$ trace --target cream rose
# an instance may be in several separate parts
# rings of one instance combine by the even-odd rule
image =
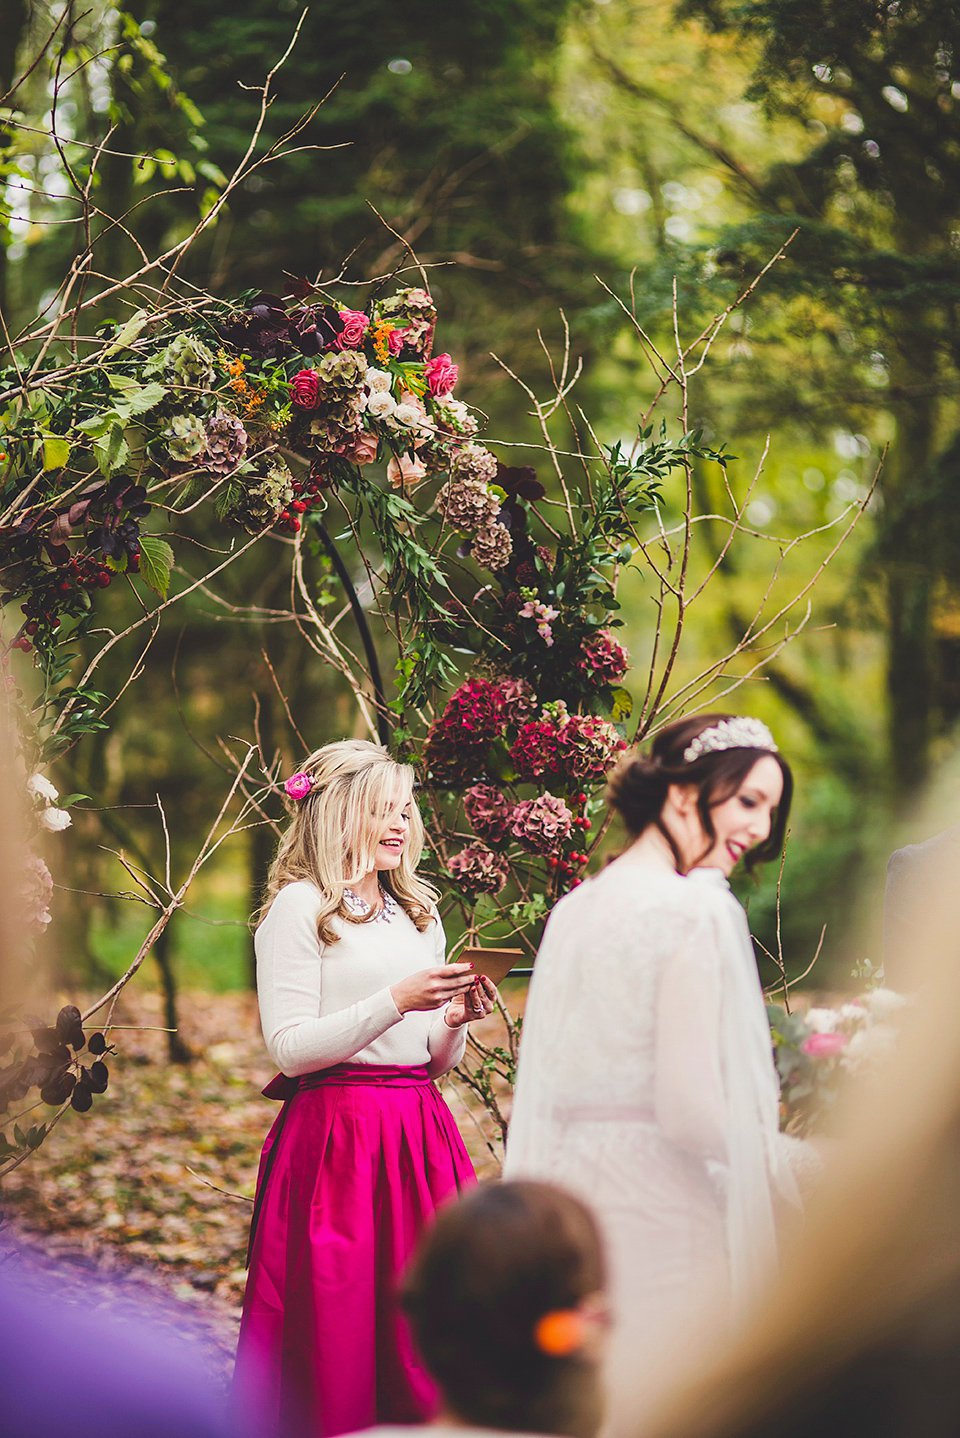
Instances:
[[[379,419],[394,417],[397,407],[391,395],[384,391],[376,391],[369,396],[366,405],[366,411],[373,417]]]

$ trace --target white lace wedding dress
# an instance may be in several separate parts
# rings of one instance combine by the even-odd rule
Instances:
[[[797,1202],[793,1178],[778,1141],[778,1091],[767,1020],[745,915],[720,870],[697,870],[687,877],[627,853],[559,903],[549,921],[535,967],[526,1008],[504,1177],[541,1177],[565,1186],[590,1203],[606,1236],[618,1349],[629,1356],[634,1381],[655,1370],[676,1332],[722,1295],[730,1312],[747,1302],[775,1261],[773,1189]]]

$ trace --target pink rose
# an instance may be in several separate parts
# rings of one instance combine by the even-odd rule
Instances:
[[[311,410],[317,407],[319,391],[319,381],[316,371],[310,367],[299,371],[293,378],[289,385],[289,389],[292,402],[298,407],[305,410]]]
[[[848,1041],[847,1035],[839,1032],[815,1033],[808,1036],[801,1045],[801,1051],[811,1057],[816,1058],[834,1056],[843,1050]]]
[[[403,347],[408,331],[404,328],[393,328],[388,335],[388,350],[390,355],[395,357],[399,355]]]
[[[338,349],[356,349],[361,345],[369,325],[369,319],[365,313],[351,310],[344,310],[339,312],[339,316],[343,324],[343,330],[337,337],[335,343]]]
[[[313,786],[313,779],[308,773],[298,772],[287,779],[284,783],[284,788],[288,796],[295,801],[300,801],[309,795]]]
[[[392,457],[387,468],[387,479],[393,486],[400,488],[421,482],[427,475],[426,465],[419,458],[410,458],[407,454],[398,458]]]
[[[378,441],[375,435],[365,430],[360,430],[347,441],[336,446],[336,452],[352,463],[362,466],[372,463],[377,457]]]
[[[425,374],[430,394],[436,397],[442,397],[448,395],[453,391],[458,379],[458,366],[452,362],[451,357],[447,352],[436,356],[427,362],[425,369]]]

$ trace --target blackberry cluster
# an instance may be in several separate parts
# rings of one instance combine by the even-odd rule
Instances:
[[[36,635],[44,630],[53,634],[60,626],[61,620],[58,611],[74,608],[81,589],[94,590],[108,588],[114,576],[110,569],[93,553],[72,557],[50,573],[50,581],[45,589],[32,591],[21,608],[25,621],[11,647],[30,653]],[[128,571],[136,573],[140,565],[140,553],[138,549],[127,555]]]

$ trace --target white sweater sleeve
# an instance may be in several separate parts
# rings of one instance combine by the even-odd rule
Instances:
[[[430,1055],[428,1074],[430,1078],[439,1077],[453,1068],[462,1060],[465,1050],[468,1025],[452,1028],[445,1023],[446,1004],[435,1016],[428,1035],[428,1047]],[[435,915],[436,963],[442,966],[445,962],[445,935],[440,917]]]
[[[337,1012],[319,1016],[323,960],[316,925],[317,903],[308,886],[296,884],[282,888],[256,935],[257,983],[262,1032],[269,1055],[283,1074],[294,1078],[347,1060],[402,1019],[388,986]]]

